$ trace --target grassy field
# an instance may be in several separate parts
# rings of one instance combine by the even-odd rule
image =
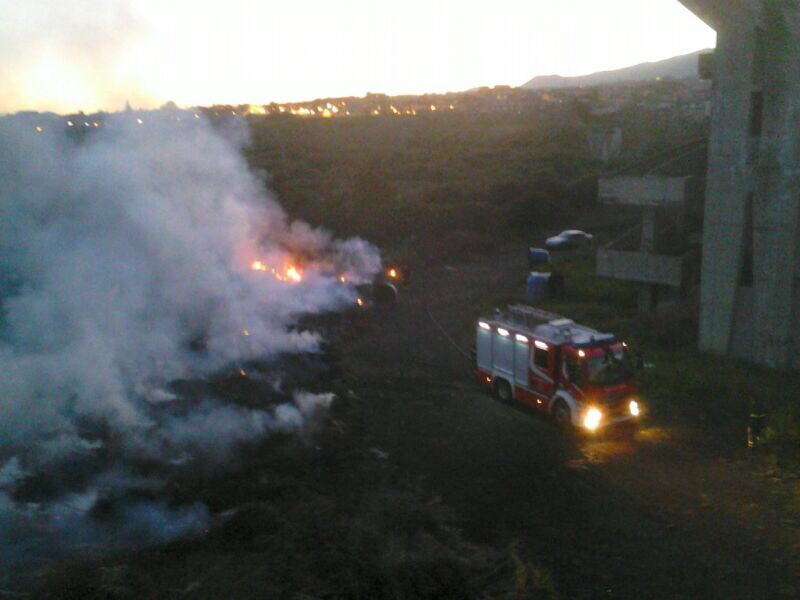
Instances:
[[[619,533],[602,522],[608,545],[580,544],[583,527],[558,527],[571,521],[557,511],[590,495],[591,510],[576,512],[601,524],[604,501],[613,508],[617,499],[571,468],[554,471],[550,460],[532,464],[552,443],[554,455],[570,442],[546,421],[492,402],[463,382],[470,376],[467,364],[450,383],[411,376],[402,361],[428,347],[433,362],[449,348],[430,325],[423,307],[442,294],[432,293],[398,305],[420,329],[388,328],[372,335],[381,343],[366,347],[365,355],[388,354],[384,368],[370,379],[340,366],[336,348],[325,358],[331,370],[316,383],[339,397],[324,422],[302,439],[277,437],[243,448],[234,468],[172,480],[169,501],[205,503],[218,518],[204,536],[98,559],[93,555],[57,570],[41,587],[39,597],[122,598],[138,597],[345,598],[556,598],[558,585],[586,574],[587,598],[602,592],[595,575],[614,567],[605,556],[618,551]],[[468,253],[497,257],[495,250],[516,242],[523,254],[527,245],[540,242],[544,232],[583,223],[603,239],[615,236],[620,225],[595,204],[594,176],[619,167],[593,162],[585,146],[586,125],[567,106],[550,114],[440,115],[411,119],[390,117],[325,120],[278,118],[255,120],[248,161],[270,174],[270,184],[291,216],[345,235],[362,235],[379,245],[386,256],[446,262],[442,277],[459,278],[464,270],[458,260]],[[800,374],[781,373],[697,352],[694,326],[638,317],[636,286],[595,277],[590,257],[558,264],[566,279],[566,295],[542,307],[595,327],[617,333],[650,364],[638,373],[641,392],[655,420],[695,422],[703,434],[743,448],[750,400],[757,396],[767,408],[768,427],[763,451],[781,466],[792,467],[800,437],[800,409],[793,396],[800,387]],[[651,155],[686,140],[690,125],[675,118],[651,119],[631,118],[621,164]],[[685,544],[693,539],[665,521],[646,524],[637,546],[641,520],[634,514],[628,543],[632,557],[662,541],[685,572]],[[462,531],[465,524],[492,532],[503,528],[484,514],[505,515],[498,507],[514,508],[504,526],[514,535],[549,503],[557,520],[531,529],[529,547],[490,542]],[[476,314],[522,298],[523,270],[517,294],[480,294],[472,315],[456,314],[447,329],[470,336]],[[531,550],[540,539],[567,555],[565,548],[584,548],[583,562],[597,562],[595,571],[560,565]],[[465,491],[461,516],[429,480]],[[532,512],[518,489],[523,482],[540,502]],[[359,340],[369,327],[354,320],[346,330]],[[471,282],[457,289],[465,306],[473,303]],[[708,580],[702,564],[694,566],[700,580]],[[347,347],[340,330],[329,336]],[[653,551],[653,562],[662,568],[662,554]],[[639,571],[637,560],[619,562]],[[265,392],[252,384],[254,400]],[[692,517],[685,520],[693,526],[706,521]],[[481,516],[470,523],[470,509]],[[491,278],[489,269],[475,276]]]
[[[607,166],[593,160],[587,150],[586,133],[594,123],[580,116],[572,106],[561,106],[546,113],[440,114],[413,118],[367,117],[344,120],[262,119],[253,122],[253,141],[247,156],[253,166],[270,172],[272,186],[290,215],[325,227],[341,235],[361,235],[379,245],[386,256],[413,261],[456,260],[464,254],[490,252],[514,240],[521,247],[542,242],[530,232],[556,231],[579,223],[606,240],[618,234],[626,215],[596,206],[596,176],[656,157],[670,156],[669,149],[703,136],[704,127],[675,115],[663,114],[657,118],[634,111],[618,116],[625,130],[622,156]],[[696,349],[696,324],[640,319],[636,313],[637,288],[633,285],[594,277],[592,260],[576,260],[559,266],[568,278],[566,298],[547,303],[547,308],[625,337],[651,367],[640,372],[641,388],[658,415],[678,414],[713,428],[744,432],[752,399],[757,398],[768,412],[767,444],[782,463],[790,463],[800,436],[800,408],[794,398],[794,390],[800,389],[800,375],[752,366],[737,360],[703,354]],[[682,173],[703,174],[703,151],[684,155],[674,166]],[[505,299],[491,298],[476,308],[476,314]]]
[[[463,252],[485,251],[511,239],[524,240],[529,231],[560,227],[595,209],[597,175],[651,156],[662,156],[664,151],[697,136],[698,125],[676,115],[662,114],[657,121],[635,112],[619,117],[626,122],[622,156],[607,166],[591,158],[586,137],[595,123],[585,121],[572,106],[558,106],[544,112],[452,113],[407,117],[358,117],[336,120],[271,117],[252,120],[252,142],[246,154],[251,165],[270,174],[270,184],[291,217],[326,227],[340,235],[357,235],[368,239],[392,254],[406,257],[456,255]]]

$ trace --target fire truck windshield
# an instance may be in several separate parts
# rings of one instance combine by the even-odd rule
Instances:
[[[634,370],[627,352],[622,349],[613,349],[608,348],[603,354],[597,354],[587,357],[584,361],[585,374],[588,382],[595,385],[614,385],[626,382],[633,377]]]

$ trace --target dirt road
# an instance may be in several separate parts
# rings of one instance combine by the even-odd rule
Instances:
[[[377,310],[363,334],[344,348],[343,368],[352,375],[357,394],[366,401],[363,418],[368,444],[376,450],[376,460],[385,460],[454,509],[468,538],[500,548],[515,546],[524,559],[549,568],[562,598],[800,598],[800,530],[789,507],[792,482],[771,478],[761,463],[750,458],[743,448],[728,446],[678,419],[665,424],[648,419],[635,436],[603,436],[580,439],[561,433],[547,420],[524,409],[503,405],[481,392],[472,378],[472,364],[462,351],[470,347],[469,325],[476,302],[494,294],[519,291],[526,268],[522,252],[514,251],[461,264],[441,265],[420,270],[393,309]]]

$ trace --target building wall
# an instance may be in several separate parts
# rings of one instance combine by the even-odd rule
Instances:
[[[719,39],[714,60],[715,91],[713,104],[704,225],[701,294],[700,349],[739,356],[770,366],[800,368],[800,186],[800,7],[796,2],[731,3],[730,19],[724,11],[713,15]],[[736,4],[748,11],[758,9],[753,18],[742,18]]]
[[[762,41],[761,53],[765,66],[762,78],[764,103],[762,132],[755,162],[754,199],[754,353],[760,362],[771,366],[788,367],[795,363],[796,346],[800,336],[796,321],[795,303],[798,293],[796,274],[798,266],[798,219],[800,208],[800,71],[800,31],[798,9],[791,12],[778,10],[775,3],[768,3],[772,8],[764,10],[767,28],[760,37]]]

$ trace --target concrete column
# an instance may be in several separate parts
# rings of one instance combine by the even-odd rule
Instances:
[[[701,349],[723,354],[729,353],[734,316],[740,262],[746,199],[751,185],[748,164],[749,128],[748,117],[750,113],[755,32],[754,25],[749,21],[736,19],[719,27],[717,47],[715,54],[715,90],[712,114],[704,224],[699,344]]]
[[[658,305],[658,286],[654,284],[642,284],[639,290],[638,305],[638,310],[640,315],[652,315],[656,314]]]
[[[656,208],[652,206],[645,206],[642,210],[642,229],[640,251],[648,253],[655,253],[655,244],[657,220],[656,215]]]
[[[656,245],[657,209],[652,206],[644,206],[642,209],[642,228],[640,250],[645,253],[651,254],[655,253]],[[651,315],[656,312],[658,300],[658,293],[657,286],[653,284],[641,284],[639,292],[638,309],[640,314]]]
[[[797,351],[796,342],[800,336],[795,313],[797,282],[794,275],[798,266],[798,237],[800,202],[800,17],[795,9],[784,12],[774,4],[765,10],[767,29],[763,37],[769,62],[764,79],[764,102],[763,127],[755,175],[754,204],[754,358],[765,365],[789,368],[794,361],[792,350]]]

